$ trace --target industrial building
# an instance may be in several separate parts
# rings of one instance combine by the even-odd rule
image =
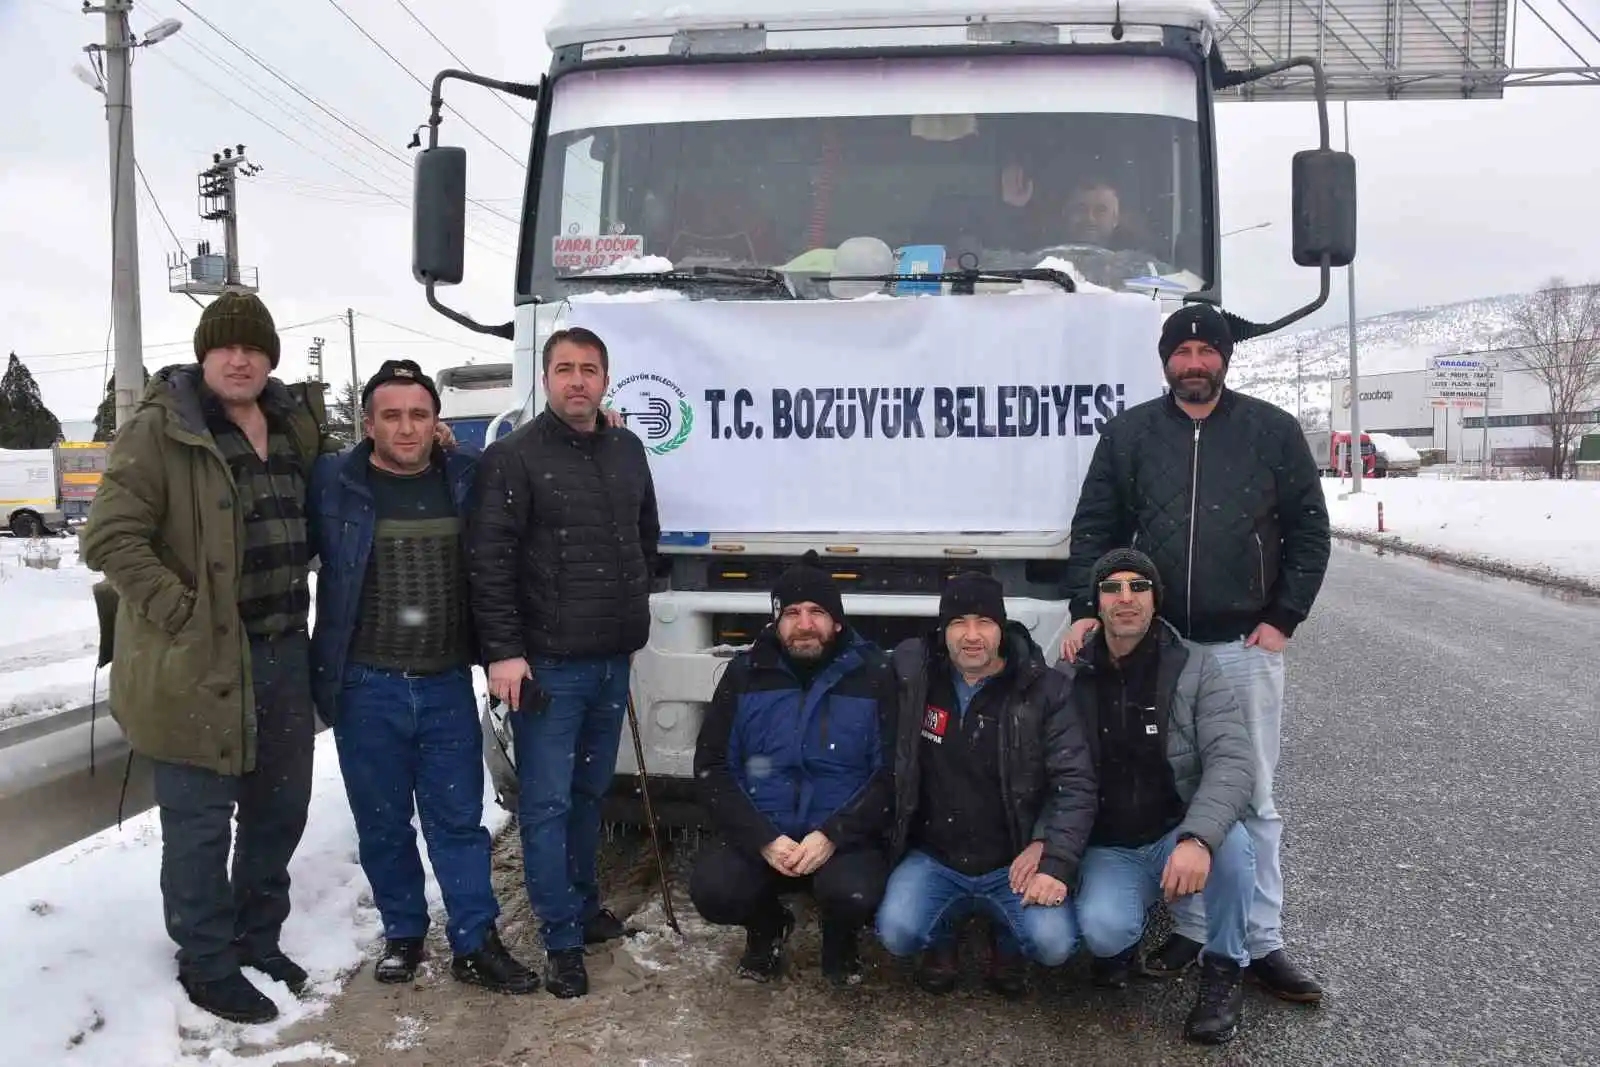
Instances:
[[[1415,449],[1434,448],[1445,450],[1446,462],[1471,463],[1484,460],[1485,430],[1482,407],[1429,399],[1429,370],[1417,370],[1360,376],[1359,383],[1362,432],[1381,432],[1402,438]],[[1490,462],[1514,466],[1539,466],[1531,450],[1548,449],[1549,439],[1542,427],[1549,424],[1549,389],[1533,374],[1524,370],[1502,370],[1502,389],[1489,399],[1487,442]],[[1331,429],[1349,432],[1351,391],[1348,378],[1333,378],[1330,384]],[[1588,425],[1600,425],[1600,396],[1585,421]]]

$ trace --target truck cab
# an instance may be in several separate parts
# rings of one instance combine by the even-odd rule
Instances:
[[[684,340],[736,303],[773,339],[784,321],[804,322],[830,358],[850,358],[862,300],[909,301],[903,321],[921,329],[936,320],[966,364],[1037,341],[1008,327],[1006,309],[1059,316],[1067,334],[1103,313],[1138,327],[1082,337],[1100,363],[1134,368],[1114,399],[1096,394],[1095,409],[1106,417],[1162,391],[1156,345],[1161,315],[1188,299],[1222,301],[1215,107],[1218,92],[1280,68],[1228,73],[1213,52],[1216,12],[1208,0],[799,0],[709,0],[685,6],[624,0],[562,0],[546,29],[553,62],[538,82],[502,82],[455,70],[437,76],[428,148],[418,155],[414,271],[434,308],[467,328],[515,340],[510,407],[488,428],[489,439],[544,409],[539,352],[552,331],[625,301],[639,342],[613,356],[613,378],[695,374]],[[677,500],[656,473],[665,535],[649,645],[634,657],[633,692],[652,775],[688,780],[701,711],[729,657],[772,619],[768,591],[783,567],[815,548],[844,586],[850,621],[885,647],[931,626],[943,582],[961,569],[987,570],[1005,585],[1011,617],[1023,621],[1052,658],[1070,621],[1061,575],[1080,470],[1039,490],[1056,504],[1048,522],[969,521],[946,529],[907,519],[896,487],[925,461],[910,447],[894,454],[900,473],[862,464],[834,469],[832,480],[863,487],[859,522],[823,527],[763,524],[754,505],[717,526],[674,526]],[[485,325],[439,301],[436,288],[462,280],[466,151],[439,144],[443,83],[455,78],[538,101],[510,322]],[[1354,257],[1353,162],[1328,148],[1325,99],[1319,101],[1321,144],[1295,156],[1295,261],[1320,269],[1321,296],[1270,324],[1233,319],[1240,340],[1277,329],[1313,311],[1327,298],[1330,270]],[[658,456],[671,434],[727,424],[733,401],[676,386],[614,400]],[[1048,342],[1045,371],[1066,381],[1086,381],[1089,358],[1064,335]],[[796,365],[812,356],[751,336],[741,357],[765,374],[780,347]],[[859,372],[872,375],[871,346],[861,340]]]

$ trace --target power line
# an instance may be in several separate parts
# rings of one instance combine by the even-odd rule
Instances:
[[[429,27],[404,0],[395,0],[398,4],[414,22],[462,68],[470,73],[475,73],[470,65],[433,32]],[[508,110],[532,128],[532,121],[522,114],[501,94],[497,92],[490,94]]]
[[[369,313],[357,311],[357,314],[374,322],[439,343],[466,350],[499,357],[503,357],[507,354],[503,351],[495,351],[475,346],[463,344],[455,340],[444,338],[415,328],[392,322]]]
[[[327,1],[371,43],[432,97],[432,87],[413,72],[369,32],[361,23],[348,13],[338,0]],[[526,164],[460,113],[454,106],[448,104],[444,106],[489,144],[504,155],[520,168],[526,170]]]

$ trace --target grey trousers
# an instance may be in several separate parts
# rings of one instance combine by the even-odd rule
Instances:
[[[160,879],[167,932],[176,944],[180,976],[192,981],[214,981],[237,972],[241,962],[276,952],[280,932],[290,910],[288,865],[305,829],[311,792],[315,723],[310,691],[309,645],[304,631],[274,639],[252,639],[250,647],[257,721],[257,755],[255,769],[241,778],[187,765],[159,762],[154,765],[155,798],[160,811],[163,845]]]

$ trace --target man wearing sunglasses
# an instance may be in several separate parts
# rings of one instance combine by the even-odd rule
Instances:
[[[1251,736],[1255,762],[1253,803],[1244,821],[1256,855],[1256,878],[1249,919],[1249,977],[1282,999],[1315,1004],[1322,987],[1285,952],[1281,926],[1283,883],[1279,855],[1282,826],[1273,795],[1284,695],[1284,647],[1308,615],[1322,583],[1330,552],[1329,520],[1316,464],[1294,417],[1275,406],[1224,387],[1234,342],[1228,316],[1211,305],[1194,304],[1171,315],[1158,344],[1170,392],[1108,422],[1086,475],[1075,516],[1064,580],[1075,621],[1063,645],[1062,656],[1072,660],[1099,622],[1089,580],[1092,563],[1113,548],[1135,546],[1152,558],[1170,595],[1162,613],[1183,637],[1207,648],[1233,687]],[[1196,962],[1206,936],[1204,910],[1196,896],[1175,902],[1176,932],[1145,963],[1149,974],[1174,977]]]
[[[1083,723],[1096,768],[1099,807],[1082,864],[1075,906],[1081,934],[1093,955],[1092,975],[1099,986],[1126,987],[1149,908],[1160,897],[1170,904],[1197,895],[1205,900],[1207,924],[1198,994],[1184,1031],[1191,1041],[1219,1045],[1236,1035],[1242,1011],[1241,970],[1250,963],[1245,931],[1254,883],[1253,849],[1241,821],[1251,802],[1254,764],[1249,736],[1231,687],[1211,653],[1182,640],[1171,626],[1155,617],[1162,603],[1161,578],[1152,560],[1135,550],[1115,549],[1095,564],[1091,578],[1101,624],[1072,663],[1057,668],[1073,676],[1072,702]]]

